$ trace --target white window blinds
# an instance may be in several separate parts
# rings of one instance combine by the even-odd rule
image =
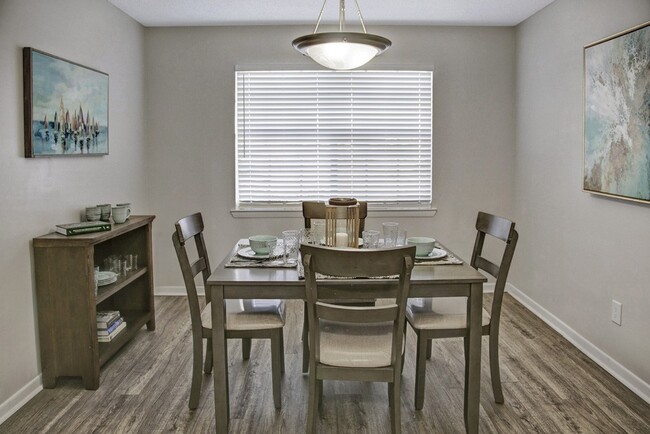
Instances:
[[[325,200],[331,197],[351,197],[387,206],[425,206],[431,203],[432,179],[432,71],[236,71],[236,193],[238,206],[299,203],[304,200]]]

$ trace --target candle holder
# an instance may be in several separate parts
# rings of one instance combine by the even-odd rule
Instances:
[[[353,198],[331,198],[326,206],[325,213],[325,245],[332,247],[350,247],[357,248],[359,243],[360,207],[358,201]]]

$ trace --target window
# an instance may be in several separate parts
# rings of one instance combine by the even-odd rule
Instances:
[[[325,200],[331,197],[352,197],[389,207],[429,207],[431,203],[432,181],[432,71],[323,71],[236,71],[236,188],[237,206],[242,208],[269,205],[291,205],[306,200]]]

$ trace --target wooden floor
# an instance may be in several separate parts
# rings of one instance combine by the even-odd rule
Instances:
[[[188,306],[185,299],[178,297],[156,297],[157,331],[143,331],[102,369],[100,390],[85,391],[79,379],[60,379],[56,389],[41,392],[0,426],[0,433],[107,433],[214,432],[215,426],[211,376],[205,376],[199,409],[188,411],[191,364],[191,347]],[[501,362],[505,404],[495,405],[490,387],[486,340],[484,339],[480,423],[480,433],[650,433],[650,406],[627,389],[510,297],[506,295],[501,333]],[[285,330],[286,372],[282,383],[283,405],[280,411],[274,410],[271,387],[269,342],[254,341],[250,361],[241,361],[239,342],[230,341],[231,433],[305,433],[307,398],[307,376],[301,373],[300,334],[302,319],[302,303],[293,300],[288,306],[288,318]],[[456,339],[434,341],[432,360],[428,362],[425,406],[422,411],[415,411],[413,401],[415,338],[409,330],[402,394],[402,433],[463,433],[463,369],[462,340]],[[325,382],[321,433],[390,433],[386,384]]]

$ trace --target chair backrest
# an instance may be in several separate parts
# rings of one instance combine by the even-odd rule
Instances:
[[[494,293],[491,312],[491,323],[498,327],[504,290],[508,274],[518,239],[518,233],[515,229],[515,223],[504,218],[479,211],[477,218],[476,225],[477,234],[472,255],[471,264],[474,268],[482,270],[496,278]],[[484,241],[487,234],[506,243],[499,265],[494,263],[482,256]]]
[[[304,201],[302,204],[302,208],[305,228],[311,228],[311,219],[320,219],[325,220],[326,206],[325,202],[313,201]],[[359,229],[359,236],[360,238],[365,227],[365,220],[367,216],[367,201],[359,201],[359,212],[360,216]]]
[[[201,213],[195,213],[181,219],[175,223],[175,230],[172,235],[172,239],[179,262],[183,277],[188,297],[193,331],[201,331],[201,310],[198,298],[195,279],[198,274],[202,273],[204,285],[208,278],[211,270],[204,239],[203,234],[204,225]],[[186,244],[193,237],[198,256],[196,260],[190,262]],[[206,305],[210,300],[210,294],[206,291]]]
[[[401,365],[401,358],[404,333],[406,301],[410,287],[410,281],[415,255],[415,246],[411,246],[388,249],[341,249],[303,244],[301,248],[305,273],[305,279],[310,336],[317,363],[320,359],[320,319],[346,323],[366,323],[393,322],[393,335],[391,365],[397,366]],[[399,281],[395,303],[379,306],[344,306],[331,304],[319,301],[319,285],[316,279],[316,273],[335,276],[354,278],[360,277],[399,276]],[[347,291],[354,292],[354,298],[374,299],[378,295],[371,290],[378,280],[364,279],[355,281],[353,285],[342,286],[339,291],[340,296]],[[324,286],[328,283],[323,280]]]

